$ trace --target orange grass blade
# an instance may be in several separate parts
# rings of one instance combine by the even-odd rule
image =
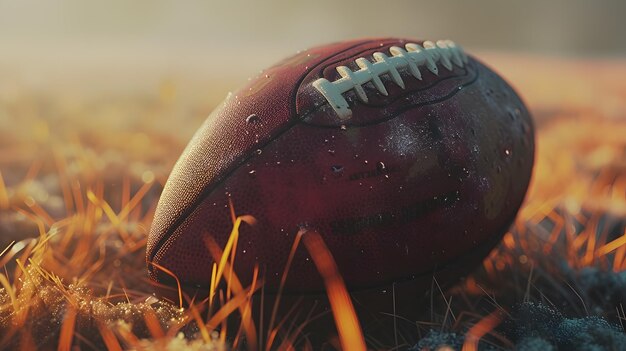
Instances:
[[[111,206],[103,199],[95,194],[92,190],[87,190],[87,199],[97,206],[101,208],[107,216],[111,222],[116,225],[119,225],[121,221],[120,222],[119,218]]]
[[[312,315],[318,303],[314,303],[316,304],[312,307],[302,323],[299,323],[298,327],[291,333],[288,336],[283,343],[278,349],[284,349],[283,345],[293,345],[297,337],[301,335],[306,326],[315,320],[323,316],[328,312],[324,311],[314,316]],[[305,336],[304,341],[308,343],[308,340]],[[291,319],[295,319],[295,317]]]
[[[4,256],[5,253],[11,249],[11,247],[17,242],[14,240],[1,252],[0,253],[0,259],[3,255]]]
[[[213,262],[211,272],[211,277],[209,295],[208,300],[209,298],[208,304],[209,302],[209,311],[208,309],[209,316],[212,312],[213,304],[215,293],[215,289],[217,285],[217,276],[216,278],[217,270],[217,266],[216,262]]]
[[[175,280],[177,284],[178,295],[179,303],[179,308],[182,309],[183,307],[183,302],[182,289],[180,281],[176,275],[173,272],[166,268],[158,264],[153,262],[148,263],[154,266],[158,269],[173,277]]]
[[[273,343],[273,341],[281,330],[284,330],[283,326],[285,325],[290,318],[295,320],[295,315],[299,314],[298,308],[300,307],[300,303],[302,298],[299,298],[296,302],[292,304],[291,308],[286,312],[282,318],[272,330],[268,329],[268,339],[267,344]],[[267,350],[271,349],[266,346]]]
[[[206,324],[207,328],[213,329],[221,323],[231,314],[237,309],[242,308],[242,306],[245,302],[247,298],[249,292],[245,290],[235,294],[230,300],[223,304],[219,310],[212,316]]]
[[[280,301],[289,270],[292,264],[293,258],[301,240],[302,236],[306,231],[302,229],[297,233],[291,248],[281,279],[278,291],[276,295],[268,328],[270,332],[273,328]],[[267,341],[266,350],[269,350],[273,344],[276,333],[274,333],[269,336]]]
[[[623,235],[616,239],[604,245],[596,250],[596,257],[604,256],[605,255],[620,248],[625,246],[626,244],[626,231]]]
[[[219,332],[219,339],[221,344],[224,344],[226,341],[226,337],[228,333],[228,323],[227,325],[228,317],[229,313],[226,317],[222,319],[221,324],[221,328]],[[220,302],[222,306],[225,304],[224,298],[223,291],[220,291]]]
[[[244,331],[246,335],[248,350],[258,350],[256,330],[254,326],[254,322],[251,315],[252,311],[252,304],[251,299],[253,294],[256,290],[258,279],[259,269],[257,265],[254,268],[252,282],[250,288],[250,292],[248,296],[248,300],[242,313],[240,327],[237,333],[232,345],[233,349],[237,349],[238,342],[239,342],[242,331]]]
[[[239,279],[226,259],[225,261],[223,270],[227,272],[232,272],[231,276],[230,286],[236,295],[241,294],[244,290]],[[206,246],[212,256],[216,259],[221,259],[227,255],[223,253],[215,241],[212,236],[205,236],[205,242]],[[252,286],[249,290],[249,297],[263,285],[262,281],[257,284],[257,279],[254,278]],[[249,337],[256,335],[256,331],[252,322],[248,327],[251,330],[245,330]],[[245,313],[245,306],[239,305],[238,307],[243,316]],[[222,312],[224,305],[222,302],[222,307],[217,313]],[[217,288],[217,282],[219,282],[219,278],[216,278],[216,283],[215,288]],[[223,334],[221,332],[220,337],[221,338]],[[241,217],[236,220],[240,221]],[[233,301],[232,299],[227,302]]]
[[[213,258],[218,259],[216,258],[221,258],[228,255],[223,254],[223,253],[215,241],[212,236],[205,236],[205,244]],[[231,278],[231,287],[236,294],[243,289],[243,288],[236,274],[233,274]],[[227,261],[225,261],[223,270],[228,271],[232,270]],[[219,284],[221,277],[216,277],[216,283],[215,290]]]
[[[211,341],[210,333],[203,321],[199,311],[198,310],[195,305],[191,305],[189,309],[189,313],[190,312],[198,327],[200,331],[200,333],[203,339],[206,343],[210,343]]]
[[[92,191],[88,191],[87,194],[88,199],[96,206],[101,209],[110,221],[118,231],[122,237],[124,241],[128,240],[130,236],[126,231],[122,225],[122,221],[109,204],[103,198],[98,196]]]
[[[32,331],[30,327],[26,327],[28,328],[21,329],[20,332],[20,336],[19,349],[25,351],[30,351],[35,350],[37,349],[37,345],[34,339]]]
[[[0,267],[4,267],[12,258],[23,250],[24,250],[30,254],[31,250],[36,244],[37,240],[32,238],[30,239],[25,239],[10,245],[3,252],[0,256]]]
[[[143,185],[127,203],[125,203],[124,208],[119,212],[118,217],[121,220],[125,219],[132,211],[141,201],[146,194],[150,189],[155,182],[148,182]]]
[[[0,172],[0,209],[1,209],[5,210],[9,208],[10,203],[6,187],[6,185],[2,176],[2,172]]]
[[[122,351],[122,348],[117,339],[111,330],[107,327],[101,324],[98,324],[98,328],[104,342],[108,351]]]
[[[29,212],[17,207],[14,207],[14,209],[30,219],[31,220],[37,225],[40,238],[44,238],[46,233],[45,224],[42,219],[30,213]]]
[[[216,276],[216,283],[220,281],[222,277],[223,273],[228,261],[228,259],[232,251],[233,246],[235,246],[238,240],[239,232],[239,227],[241,223],[241,219],[237,218],[234,223],[232,231],[226,244],[223,250],[223,254],[221,256],[219,260],[218,265]]]
[[[61,328],[57,350],[60,351],[68,351],[71,349],[74,332],[77,313],[76,309],[72,306],[70,304],[68,309],[64,316],[63,323]]]
[[[210,235],[205,236],[205,243],[211,254],[218,263],[215,282],[217,284],[219,283],[227,266],[232,268],[232,266],[228,264],[229,256],[231,255],[233,247],[237,242],[239,234],[239,228],[242,222],[245,222],[253,226],[257,221],[251,216],[239,216],[235,221],[234,225],[228,240],[223,250],[221,249]],[[238,284],[238,290],[241,290],[241,285],[236,276],[230,276],[231,284]],[[213,289],[214,291],[217,287],[216,285]]]
[[[228,197],[229,207],[231,218],[232,223],[234,224],[236,220],[236,214],[234,206],[232,200],[232,198]]]
[[[303,235],[303,241],[324,281],[327,293],[339,335],[342,349],[347,350],[366,350],[365,340],[351,300],[335,262],[330,252],[319,233],[310,230]]]
[[[84,215],[86,211],[86,210],[81,189],[81,185],[79,181],[78,180],[74,180],[71,184],[71,191],[73,196],[73,200],[75,204],[75,208],[78,213],[82,215]]]
[[[474,351],[478,350],[478,343],[480,339],[495,328],[503,319],[503,314],[501,310],[495,310],[495,311],[486,316],[473,326],[469,330],[466,335],[465,341],[461,351]]]
[[[49,226],[50,226],[55,223],[55,221],[49,213],[44,209],[36,202],[31,202],[33,203],[27,203],[27,205],[33,212],[36,215],[44,221]]]

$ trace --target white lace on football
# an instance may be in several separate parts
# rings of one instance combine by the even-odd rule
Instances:
[[[437,62],[450,71],[453,69],[453,64],[462,67],[467,63],[467,58],[462,49],[450,40],[440,40],[435,43],[431,41],[425,41],[422,46],[412,43],[407,43],[404,49],[397,46],[390,47],[389,51],[392,56],[388,56],[380,52],[375,52],[373,56],[375,63],[361,57],[354,61],[361,69],[352,72],[347,66],[339,66],[335,69],[342,77],[332,82],[322,77],[311,84],[326,98],[341,120],[345,120],[350,117],[352,113],[346,99],[341,95],[353,89],[358,97],[362,102],[368,103],[368,98],[362,85],[370,81],[381,94],[387,96],[387,91],[381,79],[381,75],[388,74],[392,81],[404,90],[404,81],[398,69],[407,68],[411,75],[422,81],[420,67],[424,66],[434,74],[439,75]]]

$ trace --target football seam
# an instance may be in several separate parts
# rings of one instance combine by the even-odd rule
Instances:
[[[480,75],[479,70],[476,69],[474,77],[470,80],[453,88],[451,92],[441,97],[435,99],[423,101],[418,103],[410,104],[403,107],[386,118],[360,123],[349,123],[333,125],[327,124],[320,124],[304,120],[309,116],[320,109],[327,104],[325,104],[317,107],[299,116],[301,119],[300,123],[307,126],[312,127],[330,129],[334,129],[343,125],[351,127],[366,127],[380,124],[395,118],[399,115],[406,111],[416,107],[425,106],[438,103],[446,100],[452,97],[462,90],[462,89],[471,85],[477,81]],[[451,76],[443,78],[432,84],[421,89],[407,91],[403,94],[399,94],[390,104],[400,99],[405,96],[413,93],[430,89],[442,82],[446,80],[469,76],[469,71],[466,70],[466,73],[460,76]]]
[[[374,60],[373,63],[362,56],[354,60],[360,70],[354,71],[343,65],[335,68],[341,78],[331,82],[325,78],[320,78],[313,82],[312,86],[321,93],[337,114],[340,120],[346,120],[353,114],[348,103],[341,94],[354,90],[358,98],[366,104],[369,100],[362,85],[371,82],[382,95],[387,96],[387,91],[380,77],[382,75],[389,75],[394,83],[405,90],[404,82],[398,70],[406,67],[414,78],[422,80],[420,66],[424,66],[435,75],[439,73],[437,63],[440,63],[451,72],[454,64],[461,68],[469,61],[462,49],[450,40],[440,40],[435,43],[431,41],[424,41],[423,46],[413,43],[405,43],[406,50],[398,46],[392,46],[388,49],[392,56],[388,56],[381,52],[374,52],[372,56]]]

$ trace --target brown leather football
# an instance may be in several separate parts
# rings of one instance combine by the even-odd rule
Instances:
[[[319,231],[332,254],[349,290],[355,291],[433,275],[434,270],[460,266],[459,274],[480,262],[508,228],[522,203],[530,179],[534,155],[534,132],[529,112],[513,89],[494,72],[450,41],[435,42],[399,39],[366,39],[332,44],[303,51],[262,72],[245,87],[226,98],[199,129],[175,165],[158,204],[147,246],[147,260],[170,270],[188,287],[209,287],[214,259],[205,245],[205,236],[211,236],[223,248],[232,230],[229,199],[238,213],[256,217],[256,225],[242,225],[234,268],[244,284],[250,283],[255,263],[265,272],[265,289],[276,291],[297,231],[304,227]],[[325,287],[305,248],[298,248],[284,290],[288,293],[318,293]],[[150,278],[168,284],[174,282],[169,275],[149,264]]]

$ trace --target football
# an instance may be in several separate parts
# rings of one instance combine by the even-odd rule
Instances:
[[[451,41],[421,41],[390,38],[341,42],[302,51],[262,72],[240,90],[229,95],[206,120],[185,149],[167,181],[157,207],[147,246],[147,256],[150,278],[166,285],[176,284],[171,275],[156,267],[163,267],[177,277],[185,288],[209,288],[214,260],[206,243],[207,236],[223,248],[232,231],[231,203],[237,214],[254,216],[255,224],[241,224],[234,269],[243,284],[250,284],[255,266],[261,268],[266,292],[277,291],[296,235],[302,229],[313,230],[320,234],[333,257],[349,291],[357,292],[409,281],[424,281],[423,288],[430,291],[432,276],[441,272],[440,284],[450,284],[477,266],[508,230],[524,198],[529,183],[534,159],[534,130],[529,112],[516,92],[501,77]],[[324,282],[302,244],[296,251],[284,287],[284,293],[315,294],[324,293]]]

